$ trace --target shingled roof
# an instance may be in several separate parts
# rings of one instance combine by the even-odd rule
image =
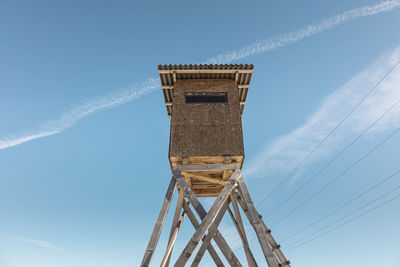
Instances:
[[[158,65],[158,73],[160,74],[161,86],[163,90],[168,116],[171,116],[173,99],[173,91],[176,80],[183,79],[230,79],[234,80],[238,83],[238,87],[241,106],[241,114],[243,111],[245,102],[254,66],[251,64],[217,64],[195,65],[189,64],[191,65]]]

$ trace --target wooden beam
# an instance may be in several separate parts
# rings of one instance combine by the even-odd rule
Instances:
[[[274,248],[273,251],[279,260],[280,267],[281,266],[291,267],[290,266],[290,262],[284,255],[281,249],[280,250],[280,245],[276,242],[272,235],[271,230],[267,227],[262,219],[262,217],[258,212],[258,215],[263,226],[268,239],[268,241],[271,247]],[[236,197],[236,198],[242,209],[247,211],[247,207],[246,205],[241,198],[241,196],[237,193],[235,193]],[[248,212],[244,214],[248,215]]]
[[[191,204],[202,221],[206,217],[207,213],[206,211],[197,198],[190,187],[188,185],[178,169],[175,169],[174,173],[174,177],[175,177],[180,187],[184,192],[187,197],[188,197]],[[225,257],[231,266],[242,266],[230,247],[217,229],[217,233],[213,238],[215,242],[218,246]]]
[[[250,85],[248,84],[244,84],[242,85],[238,85],[238,88],[242,89],[246,88],[249,88]]]
[[[217,178],[213,178],[202,175],[191,173],[183,171],[182,173],[186,178],[186,176],[200,180],[224,186],[226,185],[226,181],[221,180]]]
[[[170,89],[168,90],[174,89],[174,85],[161,85],[161,88],[166,90]]]
[[[237,168],[232,176],[229,180],[227,184],[221,192],[205,217],[202,221],[199,227],[193,235],[191,239],[186,246],[179,257],[174,266],[177,267],[184,266],[187,262],[200,241],[203,237],[205,233],[210,227],[215,218],[232,191],[235,187],[238,181],[241,176],[241,170]]]
[[[172,106],[173,104],[173,102],[165,102],[165,105],[168,106]]]
[[[149,266],[155,250],[157,245],[162,228],[167,214],[169,209],[174,192],[176,188],[176,180],[172,177],[165,196],[157,219],[150,239],[143,258],[141,263],[141,267],[145,267]]]
[[[176,230],[178,225],[180,226],[181,223],[179,218],[182,208],[182,204],[184,200],[184,193],[180,190],[173,219],[171,226],[170,234],[168,242],[168,244],[164,257],[162,261],[161,267],[168,266],[169,264],[170,259],[170,255],[172,252],[174,240],[172,243],[171,248],[169,248],[171,241],[174,237],[172,237],[174,236],[176,231],[176,237],[179,231],[179,227],[177,232]],[[183,220],[183,218],[181,215],[181,219]]]
[[[246,185],[244,182],[243,178],[239,179],[238,183],[242,197],[243,201],[245,202],[247,207],[247,211],[249,215],[249,219],[257,236],[266,260],[269,267],[278,267],[277,261],[268,242],[267,237],[262,224],[259,218],[258,213],[255,208],[253,201],[252,201]]]
[[[179,231],[182,224],[183,220],[185,216],[185,212],[183,212],[179,220],[178,221],[176,226],[171,234],[166,251],[166,252],[162,260],[160,267],[164,267],[169,265],[170,257],[175,242]]]
[[[189,219],[193,225],[196,230],[200,225],[195,216],[191,210],[188,204],[184,201],[183,203],[183,207],[185,211],[185,212],[188,216]],[[208,251],[210,255],[214,261],[217,266],[220,267],[220,266],[224,267],[224,265],[219,257],[217,253],[213,247],[211,243],[207,248]],[[203,237],[203,243],[206,237]]]
[[[243,223],[240,212],[237,202],[236,195],[237,194],[233,193],[231,195],[231,200],[233,208],[234,208],[235,216],[233,216],[232,212],[229,208],[228,211],[231,216],[231,218],[238,232],[243,244],[243,246],[248,263],[250,267],[254,267],[258,266],[253,254],[252,255],[248,241]]]
[[[216,233],[218,227],[227,209],[229,204],[229,200],[226,200],[211,226],[209,229],[208,234],[203,238],[203,242],[196,256],[195,257],[191,267],[196,267],[200,264],[201,260],[202,259],[207,247],[209,246],[212,239]]]
[[[239,168],[238,164],[234,163],[232,164],[212,164],[192,165],[177,165],[175,169],[177,169],[181,171],[210,171],[229,170],[233,170]]]

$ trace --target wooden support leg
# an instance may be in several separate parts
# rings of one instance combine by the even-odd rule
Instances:
[[[188,186],[180,172],[178,168],[174,172],[174,176],[187,197],[188,197],[195,210],[203,221],[204,222],[207,213],[189,186]],[[242,266],[237,258],[218,230],[214,238],[215,241],[230,264],[232,266]],[[227,187],[229,183],[228,181]],[[204,229],[200,230],[203,231]]]
[[[247,207],[247,211],[249,215],[248,217],[250,222],[253,227],[263,251],[265,258],[269,267],[279,267],[276,259],[268,242],[266,232],[265,234],[264,228],[260,220],[257,212],[252,201],[246,185],[242,177],[238,182],[239,188],[242,194],[243,201],[245,202]]]
[[[231,193],[231,200],[234,211],[236,216],[234,216],[232,212],[228,207],[228,211],[235,226],[238,232],[243,244],[243,247],[245,252],[246,258],[250,267],[257,267],[258,265],[250,249],[250,248],[243,223],[238,206],[235,193]]]
[[[192,223],[195,229],[197,229],[200,225],[197,220],[195,216],[191,210],[190,209],[188,204],[184,201],[183,203],[183,207],[185,211],[185,212]],[[217,267],[224,267],[224,265],[217,253],[213,247],[211,243],[207,248],[207,249],[215,263]],[[202,241],[204,242],[204,241],[206,237],[203,237]]]
[[[168,249],[174,234],[176,230],[177,230],[176,236],[179,231],[179,228],[177,229],[178,223],[180,227],[179,218],[182,208],[182,204],[184,200],[184,194],[181,189],[179,193],[179,195],[175,211],[174,217],[172,222],[170,234],[168,242],[168,246],[161,264],[160,267],[168,266],[169,265],[170,257],[173,247],[173,243],[171,249],[168,253]]]
[[[258,215],[263,226],[265,232],[267,236],[268,241],[279,261],[280,266],[291,267],[290,262],[284,255],[281,249],[279,243],[278,245],[271,233],[271,231],[266,225],[262,219],[262,217],[259,213]],[[239,193],[235,193],[236,198],[238,202],[244,211],[247,211],[247,207],[246,205],[240,197]],[[249,213],[245,213],[246,215]]]
[[[167,249],[161,264],[160,267],[164,267],[165,265],[169,263],[167,262],[170,258],[171,253],[178,234],[180,228],[182,224],[183,220],[185,216],[185,212],[183,212],[172,234],[171,238],[168,243]]]
[[[143,258],[141,263],[141,267],[145,267],[149,266],[155,250],[157,245],[162,228],[167,214],[169,209],[174,192],[176,188],[176,180],[172,176],[169,186],[162,204],[161,210],[160,211],[155,225],[150,239]]]
[[[211,240],[214,236],[219,225],[228,207],[229,203],[228,199],[223,205],[221,209],[215,219],[212,225],[209,229],[208,234],[203,238],[203,242],[191,266],[193,267],[197,267],[199,265],[202,258],[207,248],[210,244]]]

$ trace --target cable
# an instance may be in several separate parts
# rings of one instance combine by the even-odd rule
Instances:
[[[329,233],[357,219],[379,208],[384,205],[389,203],[400,197],[400,194],[382,203],[375,207],[370,209],[363,213],[339,225],[334,228],[319,235],[296,246],[292,248],[288,249],[288,251],[293,250],[306,244]]]
[[[399,99],[388,109],[379,117],[367,128],[359,135],[352,141],[342,150],[332,159],[320,169],[313,175],[301,186],[293,193],[290,195],[285,199],[274,209],[268,214],[267,214],[266,218],[270,216],[280,208],[289,200],[294,196],[302,189],[307,185],[324,170],[329,166],[336,160],[355,143],[366,133],[378,122],[396,106],[400,101],[400,99]]]
[[[322,216],[316,220],[297,231],[281,241],[282,242],[284,242],[290,239],[309,228],[316,224],[324,219],[340,210],[366,194],[386,182],[400,173],[400,169],[394,173],[379,182],[356,196],[350,200],[344,203],[332,211]]]
[[[288,180],[297,170],[297,169],[301,167],[304,163],[322,144],[329,137],[357,108],[361,104],[389,75],[400,63],[400,59],[399,61],[395,63],[375,85],[356,105],[345,117],[310,153],[307,157],[302,160],[299,165],[289,173],[280,184],[273,189],[266,197],[257,204],[257,208],[264,202]],[[306,182],[291,195],[280,203],[277,208],[276,208],[267,215],[266,218],[273,214],[277,210],[285,203],[295,195],[299,191],[312,181],[315,177],[323,171],[357,141],[377,123],[381,119],[397,105],[400,101],[400,99],[396,102],[385,112],[376,120],[363,132],[357,137],[349,144],[321,169],[307,180]],[[230,236],[235,230],[231,230],[226,236]]]
[[[319,143],[301,162],[282,180],[271,192],[266,195],[266,197],[257,204],[257,208],[264,202],[286,182],[304,163],[313,155],[326,140],[326,139],[334,133],[338,127],[339,128],[358,107],[363,102],[389,75],[400,63],[400,60],[394,64],[389,70],[372,88],[354,107],[332,130],[328,133],[328,135],[323,138]]]
[[[276,225],[281,222],[293,213],[299,209],[316,196],[324,190],[335,182],[365,158],[383,144],[400,131],[400,128],[397,128],[396,130],[387,137],[380,142],[351,165],[341,173],[338,175],[327,184],[321,188],[317,191],[295,208],[293,209],[288,213],[282,217],[271,226],[272,227]]]
[[[323,227],[307,236],[292,243],[286,246],[287,247],[291,247],[300,242],[308,238],[309,237],[314,235],[326,229],[351,216],[361,210],[367,207],[386,196],[391,193],[399,189],[400,189],[400,185],[396,187],[381,195],[373,200],[351,212],[342,217],[335,221]]]

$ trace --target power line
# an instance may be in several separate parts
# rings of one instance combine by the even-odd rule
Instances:
[[[272,227],[276,225],[281,222],[293,213],[299,209],[316,196],[324,190],[335,182],[355,166],[370,154],[396,134],[400,131],[400,127],[380,142],[370,150],[352,164],[346,169],[338,175],[327,184],[321,188],[293,209],[285,215],[282,217],[272,225],[270,226]]]
[[[288,249],[288,251],[293,250],[306,244],[329,233],[357,219],[383,206],[384,205],[389,203],[400,197],[400,194],[370,209],[347,221],[335,227],[330,230],[323,233],[317,236],[298,245],[294,247]]]
[[[316,220],[311,223],[310,223],[294,233],[289,236],[280,242],[284,242],[290,239],[309,228],[313,226],[324,219],[342,209],[371,191],[388,181],[400,173],[400,170],[399,170],[387,177],[361,193],[356,196],[350,200],[344,203],[332,211],[322,216]]]
[[[372,88],[354,107],[332,130],[328,133],[308,155],[289,173],[276,187],[261,200],[257,206],[258,207],[264,202],[271,197],[271,195],[277,191],[299,168],[313,155],[326,140],[326,139],[334,133],[350,116],[364,101],[389,75],[400,63],[400,60],[394,64],[389,70]]]
[[[270,216],[286,203],[286,202],[292,198],[302,189],[307,185],[324,170],[329,166],[335,161],[346,151],[355,143],[366,133],[378,122],[394,108],[400,101],[400,99],[399,99],[391,106],[367,128],[352,141],[342,150],[333,158],[326,164],[313,175],[301,186],[293,193],[290,195],[285,199],[274,209],[269,213],[266,217]]]

